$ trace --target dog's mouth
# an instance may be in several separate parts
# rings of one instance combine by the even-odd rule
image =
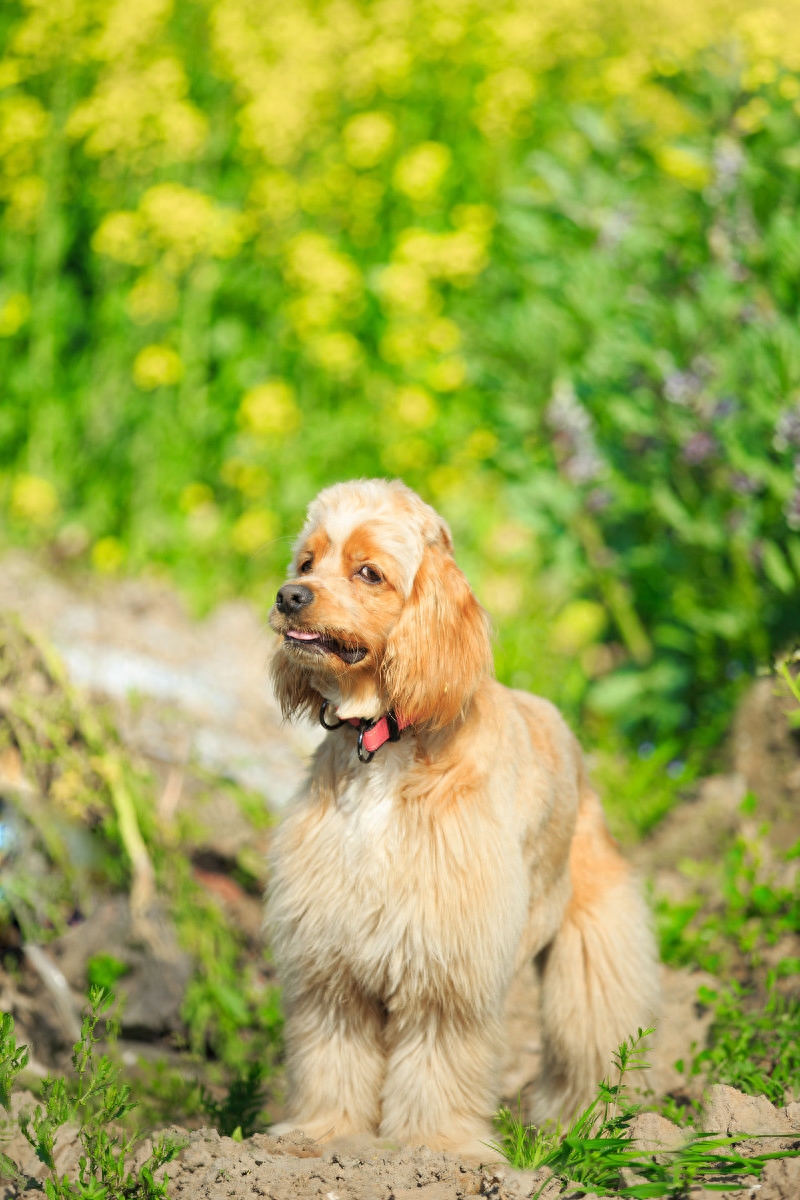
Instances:
[[[368,653],[367,648],[345,643],[326,635],[311,631],[301,630],[287,630],[284,634],[284,642],[300,652],[306,652],[318,655],[332,654],[351,665],[362,661]]]

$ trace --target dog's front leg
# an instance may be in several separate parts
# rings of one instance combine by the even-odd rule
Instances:
[[[382,1045],[384,1014],[381,1007],[353,988],[351,995],[331,997],[322,990],[284,998],[287,1005],[286,1035],[289,1115],[286,1121],[273,1127],[272,1133],[282,1133],[299,1127],[311,1138],[376,1132],[379,1124],[379,1101],[385,1066]]]
[[[390,1012],[386,1031],[387,1067],[381,1100],[382,1108],[380,1135],[405,1144],[424,1144],[435,1149],[450,1149],[486,1160],[491,1155],[487,1145],[493,1137],[490,1124],[497,1070],[499,1027],[494,1017],[463,1010],[442,1011],[441,1005],[420,1005],[413,1011]]]

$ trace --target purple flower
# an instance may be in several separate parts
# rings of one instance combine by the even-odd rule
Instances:
[[[777,451],[786,451],[791,445],[800,447],[800,402],[785,410],[780,416],[776,424],[773,445]]]
[[[696,374],[690,371],[682,371],[676,370],[667,375],[664,386],[664,394],[669,402],[681,406],[687,406],[696,398],[702,387],[702,383]]]
[[[601,512],[609,507],[613,501],[613,495],[608,488],[600,487],[595,487],[589,493],[586,499],[586,504],[589,511],[595,513]]]
[[[753,495],[760,491],[762,486],[760,482],[743,472],[739,471],[733,471],[730,475],[730,487],[737,493],[741,495]]]
[[[723,194],[727,194],[734,190],[745,162],[745,156],[739,141],[727,136],[722,136],[716,142],[713,153],[713,162],[715,171],[714,186]]]
[[[571,383],[562,381],[557,383],[546,412],[546,418],[554,433],[554,441],[559,459],[559,465],[570,482],[580,485],[590,483],[605,472],[605,464],[596,446],[591,415],[580,405]]]
[[[699,465],[717,453],[718,447],[716,440],[706,431],[699,431],[691,436],[682,449],[682,458],[691,465]]]
[[[789,499],[784,509],[787,523],[792,530],[800,530],[800,487],[797,487]]]
[[[712,418],[725,418],[736,412],[739,407],[738,401],[734,397],[726,396],[720,399],[714,407],[712,414]]]

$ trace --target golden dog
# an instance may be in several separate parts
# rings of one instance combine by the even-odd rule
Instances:
[[[618,1043],[651,1019],[657,997],[656,955],[644,901],[609,832],[574,737],[550,702],[502,686],[493,679],[488,620],[453,558],[450,531],[436,512],[399,481],[363,480],[329,487],[312,503],[269,623],[281,637],[271,664],[275,689],[286,717],[308,712],[332,730],[316,752],[309,779],[287,813],[276,838],[268,914],[285,1002],[290,1119],[279,1130],[301,1127],[310,1137],[371,1132],[395,1141],[479,1153],[490,1138],[505,997],[516,968],[534,955],[542,981],[543,1066],[534,1101],[535,1119],[564,1116],[592,1097]]]

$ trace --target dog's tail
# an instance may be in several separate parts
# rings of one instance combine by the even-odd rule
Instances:
[[[587,785],[583,790],[576,831],[570,854],[572,895],[558,933],[536,960],[540,971],[543,1036],[543,1068],[534,1091],[531,1116],[536,1123],[555,1118],[564,1123],[595,1096],[598,1082],[611,1074],[613,1053],[626,1038],[651,1024],[658,1014],[659,996],[657,952],[646,905],[638,885],[607,830],[599,800]]]

